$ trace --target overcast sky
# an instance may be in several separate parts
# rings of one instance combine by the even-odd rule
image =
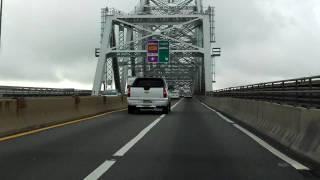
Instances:
[[[87,89],[91,89],[97,61],[94,57],[94,48],[99,46],[100,22],[100,9],[106,5],[129,12],[137,0],[102,0],[4,0],[3,29],[3,36],[0,54],[0,85],[44,86],[49,87],[65,87]],[[314,75],[320,74],[320,0],[213,0],[206,0],[204,5],[216,5],[216,24],[217,46],[222,48],[222,56],[217,59],[217,74],[215,88],[219,88],[258,82]]]

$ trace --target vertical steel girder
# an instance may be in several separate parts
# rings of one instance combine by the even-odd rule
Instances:
[[[213,76],[214,72],[211,54],[211,47],[214,40],[213,11],[214,8],[210,7],[205,11],[203,11],[202,0],[141,0],[135,8],[133,12],[129,14],[122,13],[113,9],[104,8],[102,12],[102,27],[100,52],[94,82],[92,95],[100,95],[103,91],[113,87],[120,92],[125,93],[126,86],[128,77],[147,76],[160,76],[166,78],[171,85],[178,85],[189,88],[196,93],[204,93],[212,90]],[[151,64],[146,62],[146,44],[149,39],[168,40],[170,44],[170,63],[166,64]],[[100,89],[102,84],[107,84],[104,90]],[[108,82],[111,81],[113,86],[108,86]],[[112,64],[108,63],[110,58]]]
[[[101,86],[103,83],[107,83],[104,80],[104,76],[106,76],[107,70],[106,64],[107,62],[107,54],[109,53],[110,41],[110,37],[112,30],[112,21],[109,19],[102,24],[104,30],[103,31],[101,38],[100,53],[100,57],[99,55],[96,71],[93,86],[92,95],[100,95],[101,93]]]

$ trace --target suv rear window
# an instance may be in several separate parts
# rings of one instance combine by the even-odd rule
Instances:
[[[134,82],[132,86],[133,87],[164,87],[164,83],[163,79],[159,78],[137,78]]]

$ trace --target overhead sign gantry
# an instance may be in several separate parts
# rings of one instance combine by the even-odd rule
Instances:
[[[147,62],[152,63],[169,63],[170,56],[169,53],[169,41],[163,40],[156,40],[152,39],[154,40],[149,40],[147,46]]]

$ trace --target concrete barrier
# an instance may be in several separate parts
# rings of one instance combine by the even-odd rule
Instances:
[[[282,105],[268,102],[225,97],[201,97],[200,99],[210,106],[248,125],[293,151],[303,156],[308,158],[317,163],[320,164],[320,109],[308,109],[299,107],[295,107],[287,105]]]
[[[5,100],[0,100],[0,137],[15,133],[46,126],[68,121],[84,117],[86,117],[109,111],[123,109],[127,107],[126,97],[108,97],[89,96],[85,97],[51,97],[23,98],[15,100],[11,99]]]

